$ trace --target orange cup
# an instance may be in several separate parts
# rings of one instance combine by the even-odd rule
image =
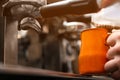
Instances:
[[[105,64],[107,60],[106,55],[107,52],[109,47],[107,46],[106,45],[106,39],[108,35],[108,31],[106,29],[102,28],[92,28],[94,29],[83,30],[85,31],[81,32],[81,42],[80,53],[78,59],[79,73],[82,74],[100,74],[105,72],[104,68],[104,64]]]

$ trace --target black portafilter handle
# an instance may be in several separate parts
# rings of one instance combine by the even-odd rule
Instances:
[[[43,18],[45,18],[57,16],[61,16],[71,14],[73,14],[78,15],[76,14],[80,15],[84,14],[97,12],[99,9],[98,5],[96,0],[68,0],[70,1],[64,0],[66,1],[61,1],[53,3],[47,5],[43,5],[40,10],[40,13]]]
[[[88,16],[83,15],[71,16],[67,15],[69,16],[65,16],[67,21],[68,22],[72,22],[76,21],[79,22],[90,23],[91,21],[91,15],[86,15]]]

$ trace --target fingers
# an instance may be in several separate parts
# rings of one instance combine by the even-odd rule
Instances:
[[[107,57],[108,59],[112,59],[116,56],[114,55],[120,55],[120,42],[116,42],[116,43],[112,48],[111,46],[107,53]]]
[[[108,46],[110,46],[110,47],[107,53],[107,58],[109,59],[113,59],[115,55],[116,55],[120,54],[120,31],[115,31],[117,32],[114,32],[110,35],[109,36],[107,39],[107,41],[106,41]]]
[[[107,39],[107,41],[106,41],[109,46],[114,46],[115,45],[117,36],[115,35],[118,33],[115,32],[111,34],[110,34]]]
[[[106,71],[111,72],[112,72],[118,69],[117,67],[117,63],[115,59],[111,59],[113,60],[108,61],[105,65],[104,67]]]
[[[107,41],[107,45],[111,46],[110,47],[107,53],[107,57],[109,60],[105,65],[104,67],[106,71],[111,72],[112,72],[112,77],[117,80],[120,79],[120,31],[117,31],[113,32],[110,36],[109,34],[109,38],[108,36],[106,43]]]
[[[114,59],[112,59],[106,63],[104,69],[105,67],[105,70],[112,73],[112,77],[117,80],[120,79],[120,55],[117,55],[117,57],[116,55]]]
[[[117,55],[118,57],[120,54],[120,31],[115,31],[117,32],[114,32],[108,37],[106,43],[107,41],[107,45],[111,46],[110,47],[107,53],[107,58],[110,59],[115,59],[113,58]]]

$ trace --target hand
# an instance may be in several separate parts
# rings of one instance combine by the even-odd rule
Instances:
[[[112,77],[113,77],[118,80],[119,78],[120,80],[120,30],[118,31],[114,31],[107,39],[107,43],[110,47],[110,48],[107,53],[107,57],[109,60],[105,65],[105,70],[112,73]]]

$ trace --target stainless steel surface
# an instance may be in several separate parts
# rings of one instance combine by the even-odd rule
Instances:
[[[5,43],[4,52],[5,52],[4,55],[4,64],[6,65],[11,64],[16,65],[18,62],[18,57],[17,59],[18,55],[18,47],[17,43],[18,45],[17,38],[17,34],[18,30],[17,25],[18,27],[18,21],[15,20],[11,17],[7,17],[6,22],[5,36],[4,45]]]
[[[39,69],[30,67],[19,66],[11,65],[6,66],[2,65],[0,65],[0,74],[4,74],[9,75],[7,74],[11,75],[9,74],[16,75],[21,75],[25,77],[26,76],[30,77],[31,76],[37,76],[38,77],[43,76],[45,77],[43,78],[48,77],[47,79],[49,80],[51,78],[49,77],[53,77],[56,79],[55,80],[62,79],[67,80],[65,79],[74,80],[114,80],[111,78],[99,76],[92,76],[94,77],[90,76],[83,76],[79,74],[67,73],[54,71],[48,70]],[[53,79],[51,79],[53,80],[55,79]]]

